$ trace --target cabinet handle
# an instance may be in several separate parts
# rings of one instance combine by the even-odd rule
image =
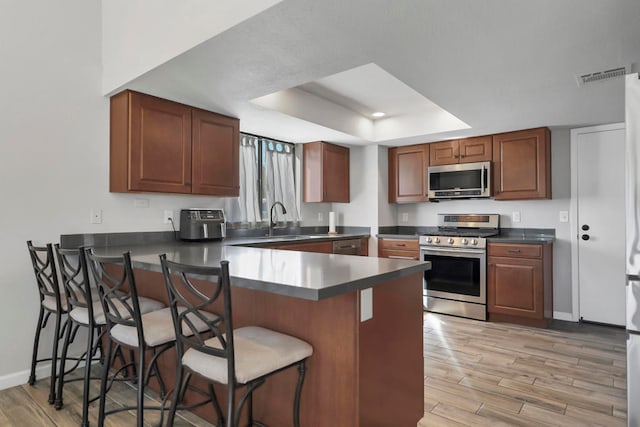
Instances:
[[[396,246],[400,247],[404,247],[407,245],[403,243],[397,243]]]
[[[418,259],[415,257],[405,256],[401,256],[391,255],[387,257],[391,259],[401,259],[414,260]]]
[[[461,153],[460,158],[464,158],[466,156],[462,154]]]
[[[519,253],[522,251],[519,249],[508,249],[507,252],[512,253]]]

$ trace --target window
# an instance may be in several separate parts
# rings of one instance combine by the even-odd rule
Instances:
[[[295,222],[299,221],[298,207],[295,184],[294,169],[295,153],[293,144],[258,136],[241,133],[240,154],[240,196],[236,199],[230,199],[227,205],[227,216],[229,221],[254,225],[269,221],[269,211],[274,202],[279,201],[286,207],[287,212],[284,216],[280,207],[274,208],[274,219],[280,221]]]

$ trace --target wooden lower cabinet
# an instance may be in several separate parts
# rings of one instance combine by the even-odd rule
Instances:
[[[305,252],[310,252],[332,254],[333,252],[333,242],[336,240],[329,240],[331,241],[310,242],[282,243],[269,244],[265,247],[272,249],[289,250]],[[361,241],[360,253],[357,255],[364,256],[368,256],[368,246],[369,238],[365,237],[360,239]]]
[[[419,243],[417,239],[384,238],[378,238],[378,257],[385,258],[406,259],[419,260]]]
[[[540,327],[547,327],[553,316],[552,257],[552,244],[524,244],[488,243],[487,295],[487,305],[488,317],[490,321],[502,321]]]

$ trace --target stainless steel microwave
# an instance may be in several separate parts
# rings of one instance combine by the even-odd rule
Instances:
[[[437,166],[432,166],[428,167],[428,190],[427,195],[429,199],[449,199],[472,198],[484,198],[491,197],[491,161],[468,163]]]

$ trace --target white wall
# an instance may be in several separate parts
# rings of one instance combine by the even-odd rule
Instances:
[[[207,0],[191,0],[187,2],[177,2],[173,0],[109,0],[102,2],[103,26],[103,60],[102,93],[107,94],[161,64],[281,1],[277,0],[218,0],[214,2]]]
[[[60,234],[154,230],[171,230],[170,225],[163,224],[163,210],[195,206],[222,207],[225,199],[208,197],[117,194],[108,192],[109,102],[101,93],[101,0],[65,0],[63,4],[42,0],[30,0],[22,2],[13,2],[0,13],[0,56],[2,60],[0,80],[3,84],[0,106],[2,121],[0,128],[0,194],[2,198],[0,261],[0,322],[0,389],[26,382],[30,363],[32,343],[38,311],[38,297],[25,242],[30,239],[37,243],[57,242]],[[103,224],[89,224],[89,215],[92,208],[102,209]],[[149,207],[134,208],[135,199],[145,199]],[[41,348],[50,347],[49,340],[44,339]]]
[[[562,313],[571,313],[571,255],[569,222],[561,223],[559,219],[559,211],[569,211],[570,199],[570,129],[552,130],[552,200],[526,201],[467,200],[453,201],[443,201],[439,203],[425,203],[398,205],[397,212],[398,225],[425,226],[436,226],[438,213],[500,213],[500,226],[504,228],[547,228],[556,230],[556,239],[554,243],[554,311]],[[521,223],[513,223],[512,212],[521,212]],[[409,218],[407,222],[400,222],[402,213],[407,213]]]

